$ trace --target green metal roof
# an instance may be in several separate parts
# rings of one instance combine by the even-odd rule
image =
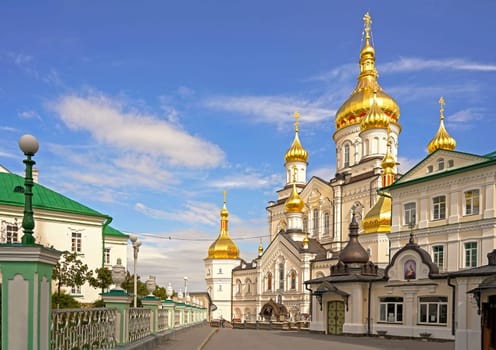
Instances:
[[[108,216],[92,209],[64,196],[37,183],[33,185],[33,195],[32,200],[33,208],[70,213],[107,218]],[[0,173],[0,205],[24,206],[24,178],[18,175],[11,173]]]
[[[127,238],[130,236],[126,234],[125,234],[118,230],[110,226],[106,226],[104,229],[103,234],[106,236],[111,236],[118,237]]]

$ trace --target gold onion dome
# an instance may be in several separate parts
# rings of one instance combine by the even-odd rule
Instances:
[[[378,105],[377,100],[377,91],[374,91],[374,93],[371,106],[369,111],[365,118],[362,120],[360,125],[361,131],[378,128],[387,129],[389,126],[390,121],[388,116],[383,112],[382,108]]]
[[[292,144],[288,150],[285,155],[285,161],[286,163],[290,162],[299,161],[307,163],[308,157],[308,153],[303,147],[299,139],[298,133],[299,129],[298,126],[299,113],[295,111],[294,118],[296,119],[295,124],[295,136]]]
[[[224,190],[224,205],[220,212],[221,220],[221,227],[219,235],[215,241],[210,245],[208,252],[208,258],[219,259],[239,259],[239,249],[233,241],[229,235],[228,230],[228,217],[229,213],[226,207],[226,193]]]
[[[298,193],[296,189],[296,186],[293,182],[293,189],[290,196],[286,202],[285,205],[286,212],[291,213],[301,213],[304,207],[304,202]]]
[[[337,131],[344,127],[361,123],[362,119],[366,116],[370,109],[371,101],[375,91],[377,103],[391,123],[398,123],[400,112],[398,104],[393,98],[383,91],[377,80],[378,74],[375,65],[375,48],[370,44],[371,36],[371,20],[370,16],[367,12],[363,18],[365,26],[365,43],[360,53],[360,58],[359,62],[360,68],[360,72],[357,84],[350,96],[337,111],[335,119],[335,126]]]
[[[433,139],[429,142],[428,146],[428,150],[429,154],[439,149],[450,150],[454,150],[456,146],[456,140],[450,136],[445,128],[444,123],[444,107],[445,101],[442,96],[439,101],[440,105],[440,125],[438,130],[436,134]]]

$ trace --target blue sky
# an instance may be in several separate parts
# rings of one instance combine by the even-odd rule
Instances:
[[[294,138],[293,112],[300,111],[300,140],[309,153],[309,178],[315,175],[327,180],[334,175],[335,146],[332,140],[334,114],[355,86],[365,11],[370,11],[380,85],[400,104],[403,130],[399,142],[400,169],[404,171],[426,156],[426,145],[438,129],[440,95],[445,97],[446,128],[457,140],[457,150],[481,155],[494,150],[496,54],[493,21],[496,5],[494,1],[423,1],[416,2],[388,1],[248,1],[90,1],[4,2],[0,12],[0,163],[15,173],[23,173],[22,156],[16,143],[21,134],[30,133],[39,138],[40,150],[36,157],[41,183],[114,218],[112,225],[122,231],[141,234],[140,275],[156,274],[159,284],[182,285],[182,275],[189,275],[192,289],[203,290],[203,258],[219,230],[219,214],[223,198],[222,191],[227,188],[231,235],[237,239],[244,259],[255,258],[259,239],[248,238],[268,235],[266,203],[276,198],[275,191],[284,185],[284,154]]]

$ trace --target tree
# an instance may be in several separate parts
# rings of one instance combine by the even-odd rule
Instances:
[[[56,304],[58,308],[64,309],[69,308],[80,308],[80,303],[72,296],[63,292],[59,294],[53,294],[52,297],[52,306],[53,308]]]
[[[103,294],[104,293],[106,288],[107,290],[113,282],[112,279],[112,275],[111,270],[106,267],[102,267],[104,268],[99,268],[95,269],[96,277],[92,275],[89,276],[88,281],[91,286],[95,288],[101,288]]]
[[[58,302],[60,300],[61,290],[62,286],[73,288],[82,286],[88,279],[92,275],[92,271],[87,268],[89,267],[80,260],[76,252],[71,253],[66,251],[56,265],[54,269],[52,278],[57,284],[57,309],[61,305]]]

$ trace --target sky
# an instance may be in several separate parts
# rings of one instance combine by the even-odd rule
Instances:
[[[41,184],[114,218],[111,225],[125,233],[135,233],[143,243],[138,258],[138,275],[156,275],[158,284],[182,287],[184,275],[189,277],[189,290],[205,291],[204,262],[209,246],[218,235],[223,192],[226,188],[230,233],[240,248],[242,258],[249,261],[256,257],[260,236],[268,245],[267,202],[276,199],[276,191],[285,185],[284,156],[294,137],[294,111],[300,112],[300,140],[309,153],[308,179],[316,175],[327,181],[335,174],[334,114],[355,87],[363,32],[363,16],[368,10],[372,18],[372,32],[380,84],[400,105],[399,169],[404,173],[427,155],[427,145],[439,126],[439,97],[445,97],[446,130],[458,141],[456,150],[483,155],[496,150],[494,138],[496,101],[496,49],[494,45],[494,20],[496,1],[484,0],[469,3],[465,1],[300,1],[287,0],[215,1],[72,1],[3,1],[0,10],[0,164],[15,173],[23,174],[22,154],[17,145],[20,136],[27,133],[37,136],[41,147],[35,157]]]

